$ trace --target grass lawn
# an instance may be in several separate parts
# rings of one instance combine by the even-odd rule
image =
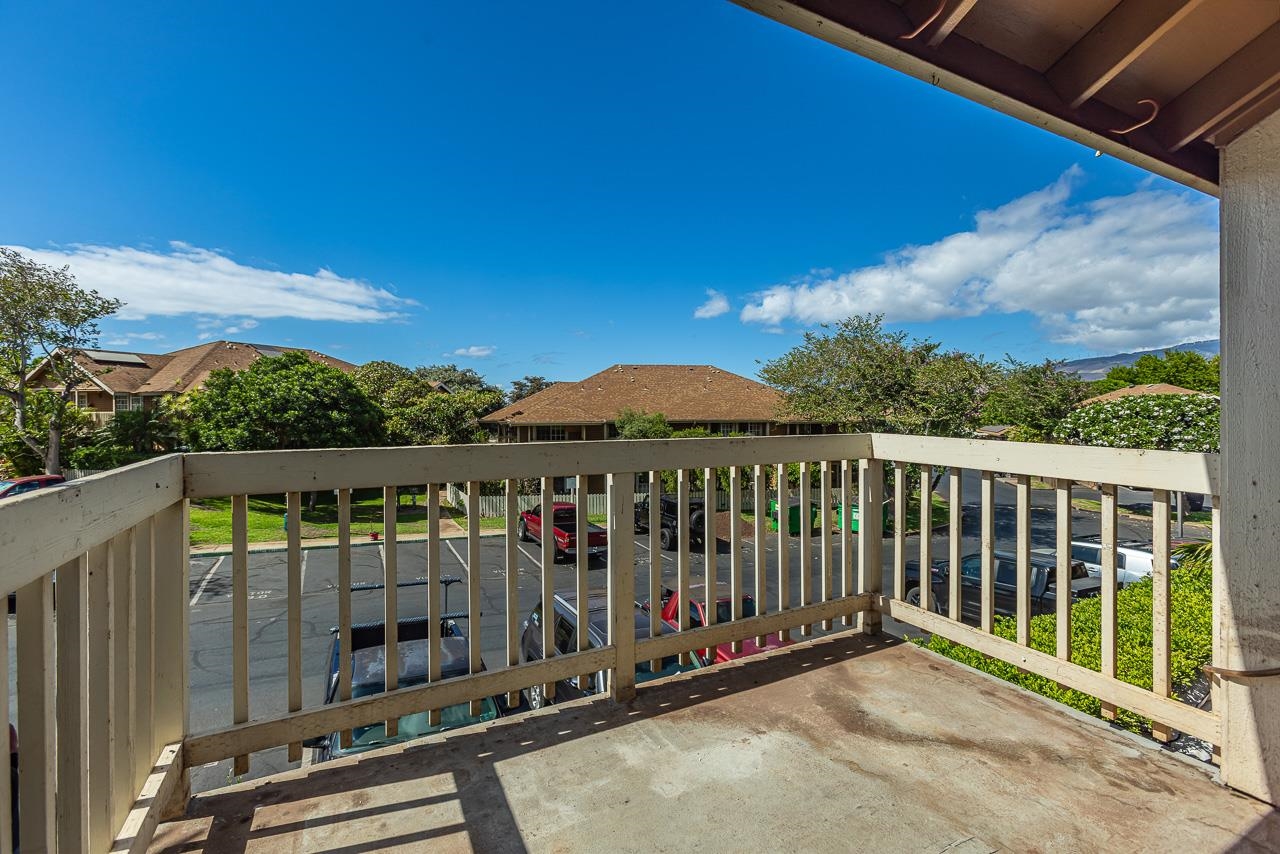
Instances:
[[[1184,522],[1205,525],[1210,525],[1212,520],[1211,511],[1184,511]],[[1101,502],[1096,500],[1081,498],[1073,498],[1072,505],[1077,509],[1095,512],[1101,512]],[[1144,507],[1119,507],[1118,512],[1122,515],[1143,518],[1151,518],[1152,514],[1151,509]],[[1170,511],[1172,519],[1176,520],[1176,507],[1171,506]]]
[[[190,513],[190,545],[218,545],[232,543],[231,498],[212,498],[192,502]],[[283,525],[286,508],[283,496],[251,496],[248,503],[248,542],[284,541],[287,535]],[[301,536],[305,539],[337,537],[337,505],[321,504],[313,511],[307,510],[305,494],[303,500]],[[383,531],[382,502],[380,497],[351,501],[351,533],[353,538],[366,538],[372,532]],[[425,505],[400,504],[397,513],[397,533],[402,534],[419,534],[427,531]]]

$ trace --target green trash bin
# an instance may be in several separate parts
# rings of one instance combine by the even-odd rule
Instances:
[[[802,522],[802,510],[800,498],[791,499],[788,510],[788,534],[798,535],[804,530]],[[809,531],[817,528],[820,523],[820,511],[816,503],[810,502],[809,525]],[[777,530],[779,517],[777,500],[775,499],[769,501],[769,514],[774,524],[774,530]]]
[[[860,519],[859,504],[851,503],[849,510],[851,531],[856,532],[860,530]],[[892,529],[892,518],[890,502],[885,502],[882,506],[882,520],[883,530],[888,531]],[[845,507],[841,502],[837,507],[837,524],[843,529],[845,522]]]

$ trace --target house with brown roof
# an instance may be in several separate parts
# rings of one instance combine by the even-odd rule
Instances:
[[[675,430],[702,426],[714,434],[790,435],[828,432],[826,426],[781,415],[783,395],[772,387],[710,365],[617,365],[577,382],[560,382],[483,417],[479,422],[494,433],[498,441],[513,442],[608,439],[617,437],[616,417],[625,409],[662,414]]]
[[[1078,406],[1082,407],[1114,400],[1130,396],[1161,395],[1202,395],[1207,393],[1181,387],[1166,383],[1156,383],[1152,384],[1133,385],[1111,391],[1082,401]]]
[[[227,341],[216,341],[163,354],[155,354],[102,350],[82,350],[75,355],[76,364],[85,372],[85,381],[75,392],[75,403],[81,409],[90,413],[98,425],[106,424],[116,412],[151,410],[164,395],[180,394],[202,387],[211,372],[218,369],[245,370],[259,358],[277,356],[287,352],[303,352],[312,360],[349,373],[356,365],[311,350]],[[28,377],[28,383],[59,389],[42,365],[35,368]]]

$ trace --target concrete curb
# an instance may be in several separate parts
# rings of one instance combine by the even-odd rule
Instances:
[[[217,544],[196,546],[189,549],[189,557],[211,557],[228,556],[232,554],[232,546]],[[249,553],[282,553],[288,551],[287,541],[272,541],[260,543],[251,543],[248,547]],[[338,549],[336,538],[326,538],[322,541],[309,544],[304,541],[301,548],[305,551]],[[397,537],[397,543],[425,542],[430,539],[426,534],[411,534]],[[352,548],[360,547],[379,546],[385,544],[385,540],[352,539]],[[445,540],[467,538],[467,531],[460,531],[441,535],[439,539]],[[479,536],[505,536],[505,530],[482,530]]]

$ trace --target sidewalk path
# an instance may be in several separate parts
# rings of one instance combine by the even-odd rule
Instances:
[[[230,555],[232,551],[231,544],[204,544],[190,547],[189,554],[194,557]],[[440,521],[440,539],[462,538],[467,536],[467,530],[453,519],[442,517]],[[248,552],[282,552],[287,550],[287,540],[248,543]],[[302,549],[326,549],[338,547],[338,540],[335,536],[324,538],[309,538],[302,541]],[[424,542],[430,538],[425,534],[404,534],[397,537],[397,543]],[[352,545],[368,545],[384,542],[381,538],[374,540],[365,535],[358,536],[352,535]],[[480,530],[481,536],[501,536],[505,534],[505,529]]]

